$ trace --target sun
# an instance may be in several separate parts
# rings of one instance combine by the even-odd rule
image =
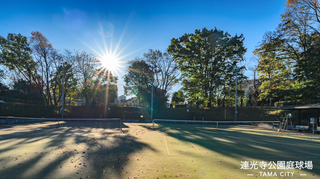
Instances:
[[[112,72],[117,72],[115,71],[119,70],[120,65],[119,60],[116,56],[112,55],[106,55],[101,58],[99,58],[102,68],[103,67],[108,70]]]

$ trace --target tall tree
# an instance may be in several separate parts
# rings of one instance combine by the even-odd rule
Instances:
[[[6,97],[7,97],[29,100],[36,102],[38,104],[44,104],[45,102],[44,98],[43,97],[38,91],[34,90],[36,88],[35,85],[36,84],[31,84],[31,86],[29,82],[22,79],[18,79],[20,80],[14,81],[13,88],[14,89],[9,91],[11,91],[11,95],[15,95],[17,96],[11,96],[7,92]]]
[[[205,103],[202,105],[211,106],[219,89],[223,88],[222,92],[225,92],[227,88],[225,81],[231,79],[230,74],[232,71],[232,64],[235,62],[240,62],[244,60],[243,56],[247,49],[243,45],[244,38],[242,34],[240,36],[236,35],[233,38],[231,35],[216,28],[209,30],[204,28],[201,30],[195,30],[195,33],[191,34],[185,34],[178,38],[174,38],[171,40],[171,44],[168,49],[169,54],[171,54],[181,70],[183,79],[182,83],[184,89],[190,97],[189,101],[194,102]]]
[[[98,69],[98,73],[94,75],[91,79],[91,81],[88,81],[84,89],[82,90],[82,94],[86,97],[86,101],[87,105],[96,104],[96,103],[105,104],[106,100],[105,102],[106,96],[108,99],[107,103],[114,103],[114,99],[117,98],[117,82],[118,78],[114,76],[111,72],[106,69],[102,68]]]
[[[152,66],[142,59],[137,58],[134,60],[129,62],[129,66],[127,72],[128,73],[124,76],[124,80],[126,84],[124,87],[126,96],[127,95],[135,95],[138,99],[139,104],[140,104],[148,108],[150,108],[151,104],[152,78],[156,75],[152,72]],[[156,109],[160,107],[164,107],[166,104],[168,96],[165,90],[160,88],[159,89],[159,84],[155,83],[154,88],[154,108]]]
[[[148,99],[143,98],[147,95],[144,94],[147,93],[151,91],[152,82],[151,73],[151,68],[144,60],[137,58],[129,62],[129,66],[126,75],[124,76],[124,80],[126,84],[124,87],[125,94],[126,96],[130,95],[134,95],[137,96],[139,103],[148,103]]]
[[[50,87],[51,75],[53,75],[55,69],[53,68],[54,60],[56,60],[57,59],[50,55],[55,51],[48,39],[38,31],[35,31],[31,32],[30,42],[33,52],[35,60],[38,65],[37,73],[39,73],[40,78],[42,85],[40,85],[44,87],[42,93],[45,97],[46,101],[48,105],[53,105],[52,95],[51,92]]]
[[[93,80],[97,77],[99,72],[97,64],[98,64],[98,60],[94,55],[84,52],[76,51],[72,51],[74,52],[70,52],[73,63],[73,67],[75,71],[75,76],[77,79],[79,83],[78,84],[78,88],[80,92],[86,100],[86,103],[89,105],[93,100],[92,93],[93,95],[93,87],[92,80]]]
[[[262,84],[261,88],[262,93],[260,96],[265,99],[277,98],[279,100],[305,100],[317,98],[320,96],[319,90],[320,88],[320,62],[318,52],[317,50],[319,45],[319,10],[319,1],[315,0],[288,0],[286,6],[285,12],[281,15],[282,21],[274,32],[267,32],[260,46],[254,52],[260,56],[259,68],[258,69],[261,74],[259,78],[262,79]]]
[[[0,95],[1,97],[5,95],[8,90],[9,92],[9,87],[2,83],[0,83]]]
[[[7,37],[7,38],[0,36],[0,64],[4,65],[10,69],[8,70],[14,70],[16,73],[18,75],[25,80],[26,80],[31,84],[33,80],[37,77],[36,76],[34,72],[37,66],[37,65],[33,60],[31,56],[32,51],[29,45],[27,37],[25,37],[20,34],[15,34],[9,33]]]
[[[320,23],[320,17],[319,19],[320,11],[320,5],[319,0],[287,0],[284,13],[281,15],[284,23],[286,23],[290,22],[291,24],[292,25],[301,29],[300,33],[303,31],[311,31],[319,35],[320,35],[320,32],[318,28],[317,28]]]
[[[286,8],[282,15],[282,22],[279,26],[282,28],[279,28],[283,34],[286,34],[285,39],[290,41],[292,48],[293,46],[296,50],[295,56],[296,55],[294,67],[294,77],[299,81],[294,83],[291,92],[293,96],[298,97],[293,94],[301,94],[298,99],[310,100],[308,99],[320,98],[320,62],[318,50],[320,37],[319,28],[320,23],[319,16],[320,8],[318,0],[287,0]],[[301,87],[300,89],[297,87]]]
[[[292,63],[294,62],[287,52],[293,50],[288,47],[289,42],[276,32],[269,32],[265,34],[264,39],[260,47],[253,52],[260,57],[259,63],[257,69],[259,75],[259,79],[262,83],[260,88],[261,92],[259,96],[260,99],[270,100],[274,99],[276,100],[283,99],[285,96],[279,96],[278,90],[286,90],[292,84],[293,74],[293,67]]]
[[[172,98],[172,104],[181,104],[185,102],[186,98],[186,96],[184,94],[182,90],[180,90],[178,91],[173,93]]]
[[[253,83],[252,87],[249,87],[249,99],[251,103],[253,106],[257,106],[258,104],[258,98],[260,91],[258,85],[259,81],[257,79],[257,70],[259,62],[259,56],[254,56],[250,59],[253,64],[250,68],[249,66],[249,70],[253,72]]]
[[[178,67],[177,65],[172,58],[167,52],[162,53],[162,51],[149,49],[149,51],[143,55],[145,59],[146,62],[151,66],[156,66],[157,68],[160,72],[154,74],[154,85],[158,88],[162,90],[166,93],[176,84],[178,83],[179,79],[178,80],[179,74]]]
[[[74,76],[73,70],[71,64],[65,64],[57,67],[57,69],[53,75],[53,78],[51,78],[50,83],[50,87],[52,92],[53,102],[54,105],[62,104],[62,98],[66,99],[64,98],[68,97],[70,101],[71,99],[72,101],[73,94],[78,91],[77,90],[77,80]],[[64,96],[62,96],[62,91],[64,88]],[[64,81],[64,83],[61,82]]]

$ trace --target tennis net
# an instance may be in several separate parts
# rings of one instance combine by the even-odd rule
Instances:
[[[196,127],[194,128],[201,126],[199,127],[207,126],[213,129],[214,128],[219,129],[235,127],[249,127],[247,126],[255,127],[270,128],[274,129],[275,128],[279,128],[280,124],[280,121],[208,121],[188,120],[183,120],[165,119],[154,119],[153,122],[153,128],[154,128],[156,123],[160,124],[181,126]]]

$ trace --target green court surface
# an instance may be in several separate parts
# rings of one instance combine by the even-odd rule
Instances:
[[[320,135],[316,135],[296,133],[277,133],[275,129],[261,128],[250,126],[223,126],[217,130],[215,125],[187,124],[174,124],[168,123],[152,125],[151,123],[123,123],[123,133],[108,124],[93,124],[77,122],[62,122],[58,129],[55,121],[45,123],[39,123],[4,126],[0,127],[0,178],[33,178],[105,178],[233,178],[320,178]],[[281,163],[293,163],[289,161],[294,161],[294,169],[283,169]],[[300,161],[307,163],[298,169]],[[279,163],[278,167],[271,162]],[[276,169],[267,169],[272,167]]]

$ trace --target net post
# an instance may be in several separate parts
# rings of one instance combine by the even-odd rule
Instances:
[[[279,122],[278,133],[281,129],[281,122]]]
[[[218,131],[218,122],[216,122],[216,127]]]
[[[153,125],[153,131],[154,129],[154,120],[152,121]]]
[[[274,129],[274,122],[272,122],[272,129]]]
[[[121,133],[123,133],[122,126],[122,119],[120,117],[120,129]]]

